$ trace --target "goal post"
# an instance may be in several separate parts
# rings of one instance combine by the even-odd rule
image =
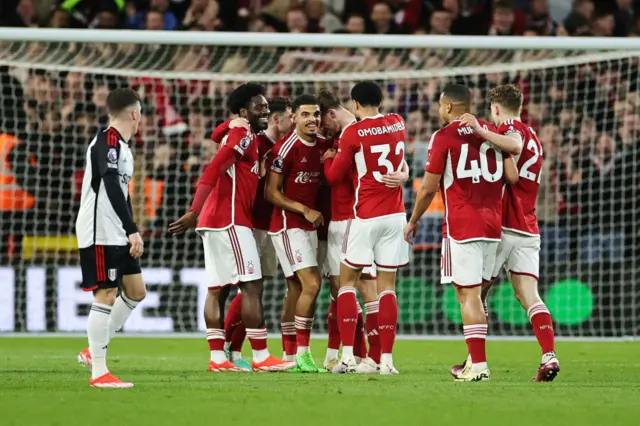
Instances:
[[[250,81],[265,84],[269,96],[293,97],[329,87],[348,106],[349,90],[355,82],[366,79],[378,81],[384,92],[383,112],[398,112],[407,120],[407,155],[412,177],[405,187],[405,204],[410,211],[421,177],[428,139],[440,125],[437,114],[438,96],[444,84],[457,81],[472,88],[474,113],[484,118],[488,111],[488,89],[507,82],[519,84],[525,99],[523,119],[533,127],[542,141],[545,160],[537,209],[542,232],[540,291],[554,317],[557,334],[564,336],[604,337],[637,335],[640,328],[640,274],[638,240],[640,133],[640,39],[539,37],[387,36],[26,29],[0,29],[0,207],[2,216],[0,278],[5,290],[0,296],[0,331],[83,331],[91,296],[79,290],[80,269],[75,248],[74,223],[86,146],[97,130],[105,125],[105,97],[111,88],[130,86],[143,97],[143,122],[133,143],[137,176],[131,187],[137,221],[142,227],[146,248],[142,269],[150,294],[125,327],[130,332],[190,332],[203,329],[202,309],[207,283],[200,239],[193,233],[178,238],[167,236],[166,226],[187,210],[198,175],[215,151],[208,138],[211,128],[227,118],[226,98],[236,85]],[[461,319],[453,288],[439,283],[442,204],[437,198],[422,222],[410,265],[399,273],[397,294],[400,307],[399,332],[410,335],[447,335],[459,333]],[[490,335],[530,336],[528,321],[504,275],[490,296]],[[282,275],[265,282],[265,314],[270,331],[277,331],[285,284]],[[325,285],[318,302],[315,330],[325,331],[329,295]]]

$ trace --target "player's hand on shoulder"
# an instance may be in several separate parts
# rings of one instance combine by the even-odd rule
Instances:
[[[327,149],[324,153],[322,157],[322,162],[323,162],[328,158],[335,158],[337,152],[335,150],[331,149]]]
[[[413,245],[415,242],[415,238],[417,233],[418,227],[418,223],[409,222],[405,227],[404,230],[404,238],[409,244]]]
[[[198,219],[198,215],[191,211],[184,215],[179,219],[177,221],[170,224],[168,230],[170,234],[175,235],[179,235],[185,232],[189,229],[196,227]]]
[[[313,224],[314,228],[318,228],[324,224],[324,220],[322,214],[318,211],[311,209],[307,209],[304,214],[305,219],[312,224]]]
[[[139,258],[143,255],[144,249],[144,244],[140,235],[137,231],[136,233],[130,234],[128,238],[130,245],[130,255],[135,258]]]
[[[469,113],[464,113],[460,118],[461,123],[466,126],[468,126],[475,130],[479,129],[481,127],[476,117],[473,115]]]
[[[241,128],[250,129],[250,125],[248,121],[246,119],[239,117],[236,118],[230,121],[229,125],[229,129],[237,128]]]
[[[403,185],[408,179],[408,173],[403,171],[395,171],[388,174],[382,176],[382,183],[387,187],[392,188],[396,188]]]

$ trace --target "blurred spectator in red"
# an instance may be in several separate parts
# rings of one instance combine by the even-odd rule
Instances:
[[[127,3],[126,11],[128,18],[126,26],[132,29],[152,29],[156,30],[160,29],[169,30],[173,30],[177,28],[178,22],[174,14],[168,10],[169,6],[169,0],[150,0],[148,10],[144,11],[138,11],[133,2]],[[160,21],[157,17],[152,18],[153,20],[153,28],[150,28],[149,21],[149,13],[153,11],[157,12],[161,17],[163,23],[162,28],[157,28]]]
[[[496,0],[493,6],[492,23],[488,33],[490,35],[505,35],[510,36],[523,34],[526,20],[525,15],[516,10],[512,0]]]
[[[382,35],[383,34],[400,34],[401,32],[394,19],[391,8],[388,3],[381,1],[377,1],[373,7],[370,14],[370,19],[372,26],[369,33]]]
[[[345,28],[349,33],[354,34],[364,34],[366,29],[366,21],[364,16],[359,14],[354,13],[348,16],[346,21]]]

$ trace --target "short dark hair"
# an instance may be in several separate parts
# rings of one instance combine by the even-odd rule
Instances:
[[[337,109],[342,106],[337,97],[330,91],[326,89],[323,89],[318,93],[317,98],[321,112],[323,115],[327,113],[329,109]]]
[[[107,95],[106,104],[108,115],[116,115],[128,108],[134,106],[136,103],[141,102],[141,98],[137,92],[130,88],[120,88],[112,91]]]
[[[281,113],[285,112],[289,108],[291,108],[291,102],[288,98],[282,97],[274,97],[268,101],[269,104],[270,114]]]
[[[251,101],[252,98],[256,96],[263,95],[264,97],[265,90],[264,86],[254,83],[246,83],[236,88],[230,95],[227,102],[228,104],[228,108],[232,114],[239,114],[241,109],[246,108]]]
[[[505,10],[514,11],[515,9],[515,5],[513,0],[496,0],[493,6],[493,10],[495,11],[500,10]]]
[[[469,105],[471,101],[471,93],[468,87],[464,85],[460,84],[449,84],[442,90],[442,95],[451,101],[455,103],[464,103]]]
[[[359,103],[364,107],[379,107],[382,102],[383,96],[381,88],[374,81],[363,81],[356,84],[351,90],[351,98]]]
[[[292,104],[292,109],[294,113],[297,112],[300,107],[304,105],[319,105],[317,98],[315,96],[308,94],[302,94],[295,99]]]
[[[522,106],[523,98],[522,92],[516,85],[512,84],[498,86],[490,90],[489,94],[491,103],[495,103],[500,105],[512,112],[519,112]]]

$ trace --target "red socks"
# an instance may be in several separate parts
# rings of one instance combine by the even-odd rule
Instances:
[[[263,350],[267,349],[267,331],[266,327],[263,327],[259,329],[247,329],[246,332],[251,345],[253,351]]]
[[[375,362],[379,364],[380,362],[381,349],[380,344],[380,338],[378,330],[378,315],[379,305],[378,301],[365,303],[366,319],[366,329],[369,346],[368,356]]]
[[[242,293],[238,293],[233,299],[229,307],[225,320],[225,341],[230,343],[229,350],[236,352],[241,352],[242,346],[247,333],[243,322],[242,321]]]
[[[291,356],[295,356],[297,351],[296,332],[295,323],[289,322],[282,322],[281,325],[282,342],[283,346],[283,352],[287,355]]]
[[[361,310],[359,303],[358,305],[358,314],[356,328],[355,332],[354,349],[354,356],[363,359],[367,358],[367,351],[365,334],[364,329],[364,317]]]
[[[396,333],[398,318],[398,309],[395,291],[391,290],[387,290],[380,293],[378,297],[379,308],[378,317],[378,329],[380,337],[381,353],[384,354],[392,354]]]
[[[550,352],[555,352],[555,339],[552,318],[545,304],[541,302],[530,307],[528,311],[528,315],[533,328],[534,333],[541,347],[543,354]]]
[[[314,318],[305,317],[297,316],[296,314],[295,319],[296,343],[298,348],[310,346],[310,341],[311,331],[313,326]]]
[[[211,352],[212,351],[224,351],[224,342],[225,342],[224,338],[225,334],[223,329],[209,329],[209,327],[206,331],[206,338]]]
[[[356,291],[354,287],[343,287],[339,289],[337,304],[338,314],[338,326],[343,347],[347,346],[352,348],[354,345],[355,336],[358,320],[358,303],[356,297]]]
[[[470,354],[473,364],[486,362],[486,346],[487,324],[475,324],[471,325],[467,325],[463,326],[463,329],[466,343],[468,347],[468,353]]]
[[[338,316],[337,303],[335,299],[331,298],[327,320],[328,332],[328,349],[339,350],[341,342],[340,337],[340,333],[338,325]]]

